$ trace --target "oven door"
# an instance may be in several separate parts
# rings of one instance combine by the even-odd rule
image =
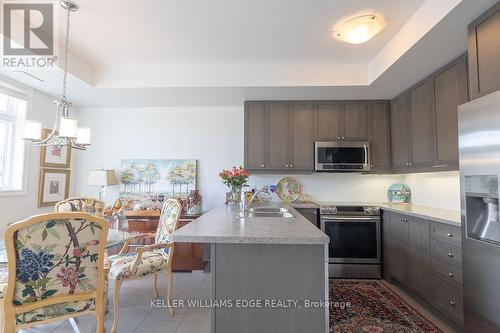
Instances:
[[[328,249],[330,263],[362,263],[377,264],[381,262],[380,225],[380,217],[352,217],[328,215],[326,216],[321,216],[321,230],[330,237],[330,241]]]

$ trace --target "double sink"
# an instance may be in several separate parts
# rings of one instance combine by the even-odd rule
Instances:
[[[266,217],[273,218],[294,218],[293,214],[289,210],[285,208],[279,207],[251,207],[245,211],[238,214],[239,218],[249,217],[253,217],[266,218]]]

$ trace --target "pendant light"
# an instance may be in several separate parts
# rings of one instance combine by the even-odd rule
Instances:
[[[56,118],[52,129],[48,136],[43,140],[41,136],[42,130],[42,124],[38,121],[27,120],[25,123],[24,140],[28,141],[33,146],[68,146],[75,149],[84,151],[91,144],[90,137],[90,128],[78,127],[78,123],[77,119],[70,116],[70,109],[73,104],[66,99],[66,92],[68,68],[68,55],[70,24],[70,14],[77,11],[79,7],[76,3],[70,0],[60,0],[61,7],[66,10],[66,34],[64,60],[62,93],[60,99],[54,101],[56,108]]]

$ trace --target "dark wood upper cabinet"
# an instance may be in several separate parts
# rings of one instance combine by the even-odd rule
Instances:
[[[315,134],[316,140],[321,141],[335,141],[341,139],[341,129],[342,107],[341,103],[321,103],[316,105],[315,128]]]
[[[390,122],[389,103],[384,101],[380,102],[372,102],[368,104],[369,111],[370,135],[370,147],[371,169],[372,172],[389,172],[391,167],[390,126]]]
[[[287,168],[289,159],[290,127],[288,115],[289,111],[289,104],[284,102],[268,102],[268,109],[268,169],[278,170]]]
[[[435,147],[436,143],[435,138],[436,131],[435,122],[434,93],[434,83],[432,79],[428,79],[411,91],[411,123],[412,166],[417,167],[430,167],[434,165],[435,157]]]
[[[247,102],[245,105],[245,122],[244,126],[245,136],[245,167],[252,170],[262,169],[266,168],[267,164],[267,106],[265,102]]]
[[[483,96],[500,89],[500,2],[499,2],[470,24],[468,28],[468,52],[470,97],[473,99]]]
[[[315,104],[309,103],[303,104],[292,104],[290,110],[290,145],[291,143],[288,167],[294,170],[309,171],[314,169],[314,105]]]
[[[458,105],[467,102],[468,96],[467,86],[466,57],[463,56],[441,71],[434,77],[436,134],[436,166],[448,166],[453,165],[458,166]]]
[[[392,162],[392,167],[397,170],[398,169],[407,168],[411,166],[411,157],[410,136],[411,132],[410,121],[410,96],[406,94],[397,98],[391,102],[390,120],[391,126],[391,140]]]
[[[368,117],[367,106],[366,102],[343,102],[342,125],[342,130],[341,134],[342,140],[353,141],[368,141],[369,137],[368,132]]]

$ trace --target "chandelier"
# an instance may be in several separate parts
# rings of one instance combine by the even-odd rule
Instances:
[[[79,150],[86,150],[90,143],[90,128],[77,127],[77,119],[70,117],[69,111],[72,104],[66,97],[68,57],[69,36],[70,26],[70,13],[78,11],[79,7],[75,2],[69,0],[60,0],[61,7],[67,11],[65,48],[64,59],[62,93],[60,99],[55,100],[54,103],[56,106],[56,118],[52,129],[46,138],[42,138],[42,123],[38,121],[28,120],[25,122],[24,135],[24,140],[28,141],[31,146],[66,146]]]

